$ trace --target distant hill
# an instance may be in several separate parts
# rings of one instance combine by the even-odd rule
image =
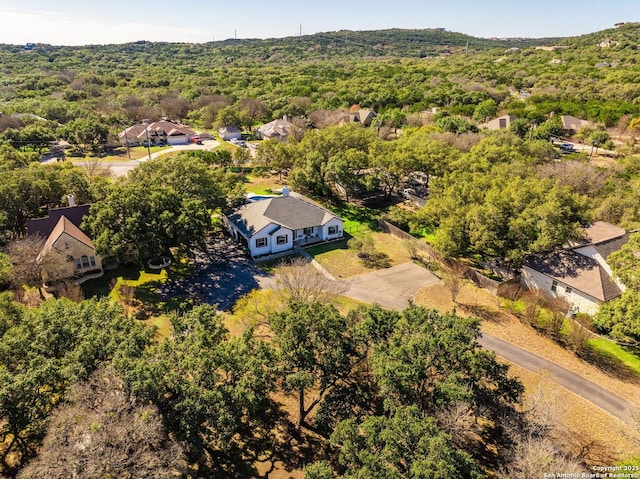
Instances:
[[[551,45],[559,42],[559,38],[530,39],[526,38],[500,39],[486,39],[440,29],[409,30],[405,29],[390,29],[369,31],[351,31],[345,30],[274,39],[230,39],[222,41],[191,45],[185,44],[142,41],[119,45],[64,47],[41,44],[29,44],[28,47],[12,45],[0,45],[0,50],[16,52],[22,50],[37,53],[51,53],[87,49],[108,52],[128,51],[141,53],[157,48],[174,52],[183,51],[186,46],[192,53],[199,54],[212,51],[226,58],[236,58],[243,57],[254,60],[309,58],[328,58],[356,56],[361,57],[394,57],[417,58],[450,54],[466,51],[475,52],[498,48],[523,47],[542,45]]]

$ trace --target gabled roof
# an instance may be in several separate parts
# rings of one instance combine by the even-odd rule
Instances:
[[[561,118],[562,124],[562,128],[565,130],[572,130],[577,131],[585,127],[591,127],[594,125],[593,122],[577,118],[573,116],[569,115],[563,115],[559,118]]]
[[[48,237],[43,247],[42,251],[43,253],[51,249],[57,240],[65,233],[71,237],[91,248],[94,249],[94,246],[90,238],[84,233],[65,216],[64,215],[60,217],[58,222]]]
[[[482,127],[487,128],[491,130],[497,130],[503,128],[507,128],[510,127],[511,122],[516,121],[517,117],[510,115],[503,115],[478,126]],[[501,120],[503,120],[505,124],[505,127],[500,126]]]
[[[293,133],[296,128],[293,124],[286,120],[282,119],[277,119],[262,126],[258,128],[258,132],[264,137],[271,138],[277,137],[282,139],[286,139],[289,135]]]
[[[169,136],[182,135],[195,135],[195,131],[182,125],[179,125],[168,120],[160,120],[160,121],[149,123],[136,124],[118,133],[118,137],[121,139],[126,138],[144,138],[148,133],[150,136],[155,135],[165,135]]]
[[[621,295],[622,291],[613,281],[611,277],[600,265],[595,259],[589,257],[570,250],[559,250],[549,254],[532,255],[527,258],[524,265],[534,270],[544,274],[574,289],[582,292],[601,301],[607,301]]]
[[[627,231],[623,228],[603,221],[598,221],[584,229],[585,237],[588,242],[595,245],[613,240],[613,239],[620,238],[626,235]]]
[[[272,223],[294,230],[324,225],[330,220],[338,217],[330,211],[302,199],[290,196],[281,196],[258,201],[254,203],[250,203],[239,208],[228,217],[245,237],[249,238]]]
[[[241,130],[236,127],[232,125],[228,125],[223,128],[219,129],[218,132],[220,134],[234,134],[241,133]]]
[[[63,215],[76,226],[80,227],[82,221],[89,213],[90,205],[81,205],[81,206],[54,208],[48,210],[48,216],[43,218],[27,220],[27,235],[38,235],[47,238],[56,226]]]

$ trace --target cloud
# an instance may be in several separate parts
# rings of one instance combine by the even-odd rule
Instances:
[[[179,42],[204,42],[212,40],[212,32],[205,29],[176,24],[170,25],[165,25],[157,23],[133,22],[119,22],[111,20],[97,20],[88,16],[49,11],[21,12],[6,8],[0,7],[0,43],[21,44],[29,42],[59,45],[77,45],[123,43],[140,40]]]

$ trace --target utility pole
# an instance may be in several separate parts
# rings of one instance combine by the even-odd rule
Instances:
[[[148,157],[149,160],[151,160],[150,141],[149,136],[148,125],[145,129],[147,141]]]
[[[123,124],[125,136],[125,144],[127,152],[128,158],[131,161],[130,148],[128,140],[126,123],[124,124]]]
[[[302,36],[302,25],[300,22],[300,31],[299,35],[301,39]]]
[[[237,29],[234,29],[234,39],[237,39]]]

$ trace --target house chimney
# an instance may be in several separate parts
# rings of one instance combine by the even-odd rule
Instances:
[[[282,189],[282,197],[288,197],[290,192],[288,186],[284,186]]]
[[[70,194],[66,196],[69,208],[70,207],[75,207],[76,205],[76,203],[75,198],[73,194]]]
[[[287,115],[283,115],[282,119],[285,121],[288,121],[288,117]]]

